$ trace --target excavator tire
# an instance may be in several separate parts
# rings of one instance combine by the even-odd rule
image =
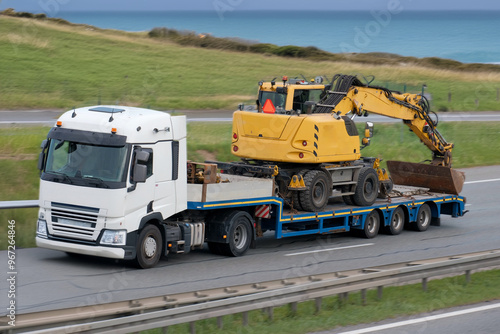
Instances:
[[[292,204],[294,209],[298,211],[302,211],[304,210],[300,202],[300,197],[301,191],[292,191]],[[308,171],[309,170],[302,170],[296,175],[303,177]]]
[[[354,203],[359,206],[369,206],[373,204],[377,198],[379,191],[379,185],[378,176],[376,172],[373,168],[369,167],[363,167],[360,171],[358,176],[358,180],[356,186],[355,193],[353,196]]]
[[[342,196],[342,198],[345,204],[348,205],[354,205],[353,195],[344,195],[346,196]],[[352,186],[343,186],[342,191],[343,192],[351,192],[352,190],[351,191]]]
[[[306,211],[314,212],[323,210],[327,203],[329,198],[332,191],[331,186],[331,181],[328,174],[322,170],[312,170],[307,172],[304,176],[304,182],[307,189],[304,191],[300,192],[300,206]]]

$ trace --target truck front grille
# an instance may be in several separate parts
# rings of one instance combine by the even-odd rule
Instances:
[[[87,240],[91,241],[96,239],[98,235],[95,235],[98,218],[99,209],[97,208],[78,206],[61,203],[57,203],[53,202],[51,208],[51,235],[82,240]]]

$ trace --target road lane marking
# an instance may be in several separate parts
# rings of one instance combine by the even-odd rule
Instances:
[[[457,311],[436,315],[423,317],[418,319],[407,320],[389,324],[376,326],[362,329],[339,333],[340,334],[361,334],[374,332],[393,328],[416,324],[431,321],[438,320],[446,318],[459,316],[472,313],[480,312],[497,308],[500,308],[500,302],[492,305],[488,305]]]
[[[493,182],[500,181],[500,178],[496,179],[482,180],[475,181],[472,181],[464,182],[464,184],[469,184],[480,183]]]
[[[373,243],[369,243],[367,244],[356,245],[350,246],[339,247],[333,248],[329,248],[317,250],[301,252],[285,254],[285,256],[294,256],[308,254],[323,252],[338,250],[348,249],[362,247],[371,246],[375,244]]]

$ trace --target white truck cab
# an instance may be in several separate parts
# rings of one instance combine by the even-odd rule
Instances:
[[[158,227],[160,222],[187,208],[186,155],[186,116],[172,116],[168,113],[146,109],[118,106],[95,106],[71,110],[61,116],[44,141],[39,159],[39,168],[41,172],[39,204],[36,243],[41,247],[63,250],[69,253],[76,253],[122,259],[137,259],[141,267],[149,267],[148,262],[157,262],[162,245],[157,244],[155,234],[166,233]],[[157,226],[143,230],[143,225],[157,220]],[[143,238],[143,248],[137,247],[138,239]]]

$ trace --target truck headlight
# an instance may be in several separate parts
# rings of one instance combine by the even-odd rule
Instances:
[[[38,219],[37,224],[37,236],[44,237],[46,238],[47,236],[47,225],[46,221],[42,219]]]
[[[125,245],[126,243],[126,239],[127,231],[125,230],[105,230],[102,235],[100,243],[104,245]]]

